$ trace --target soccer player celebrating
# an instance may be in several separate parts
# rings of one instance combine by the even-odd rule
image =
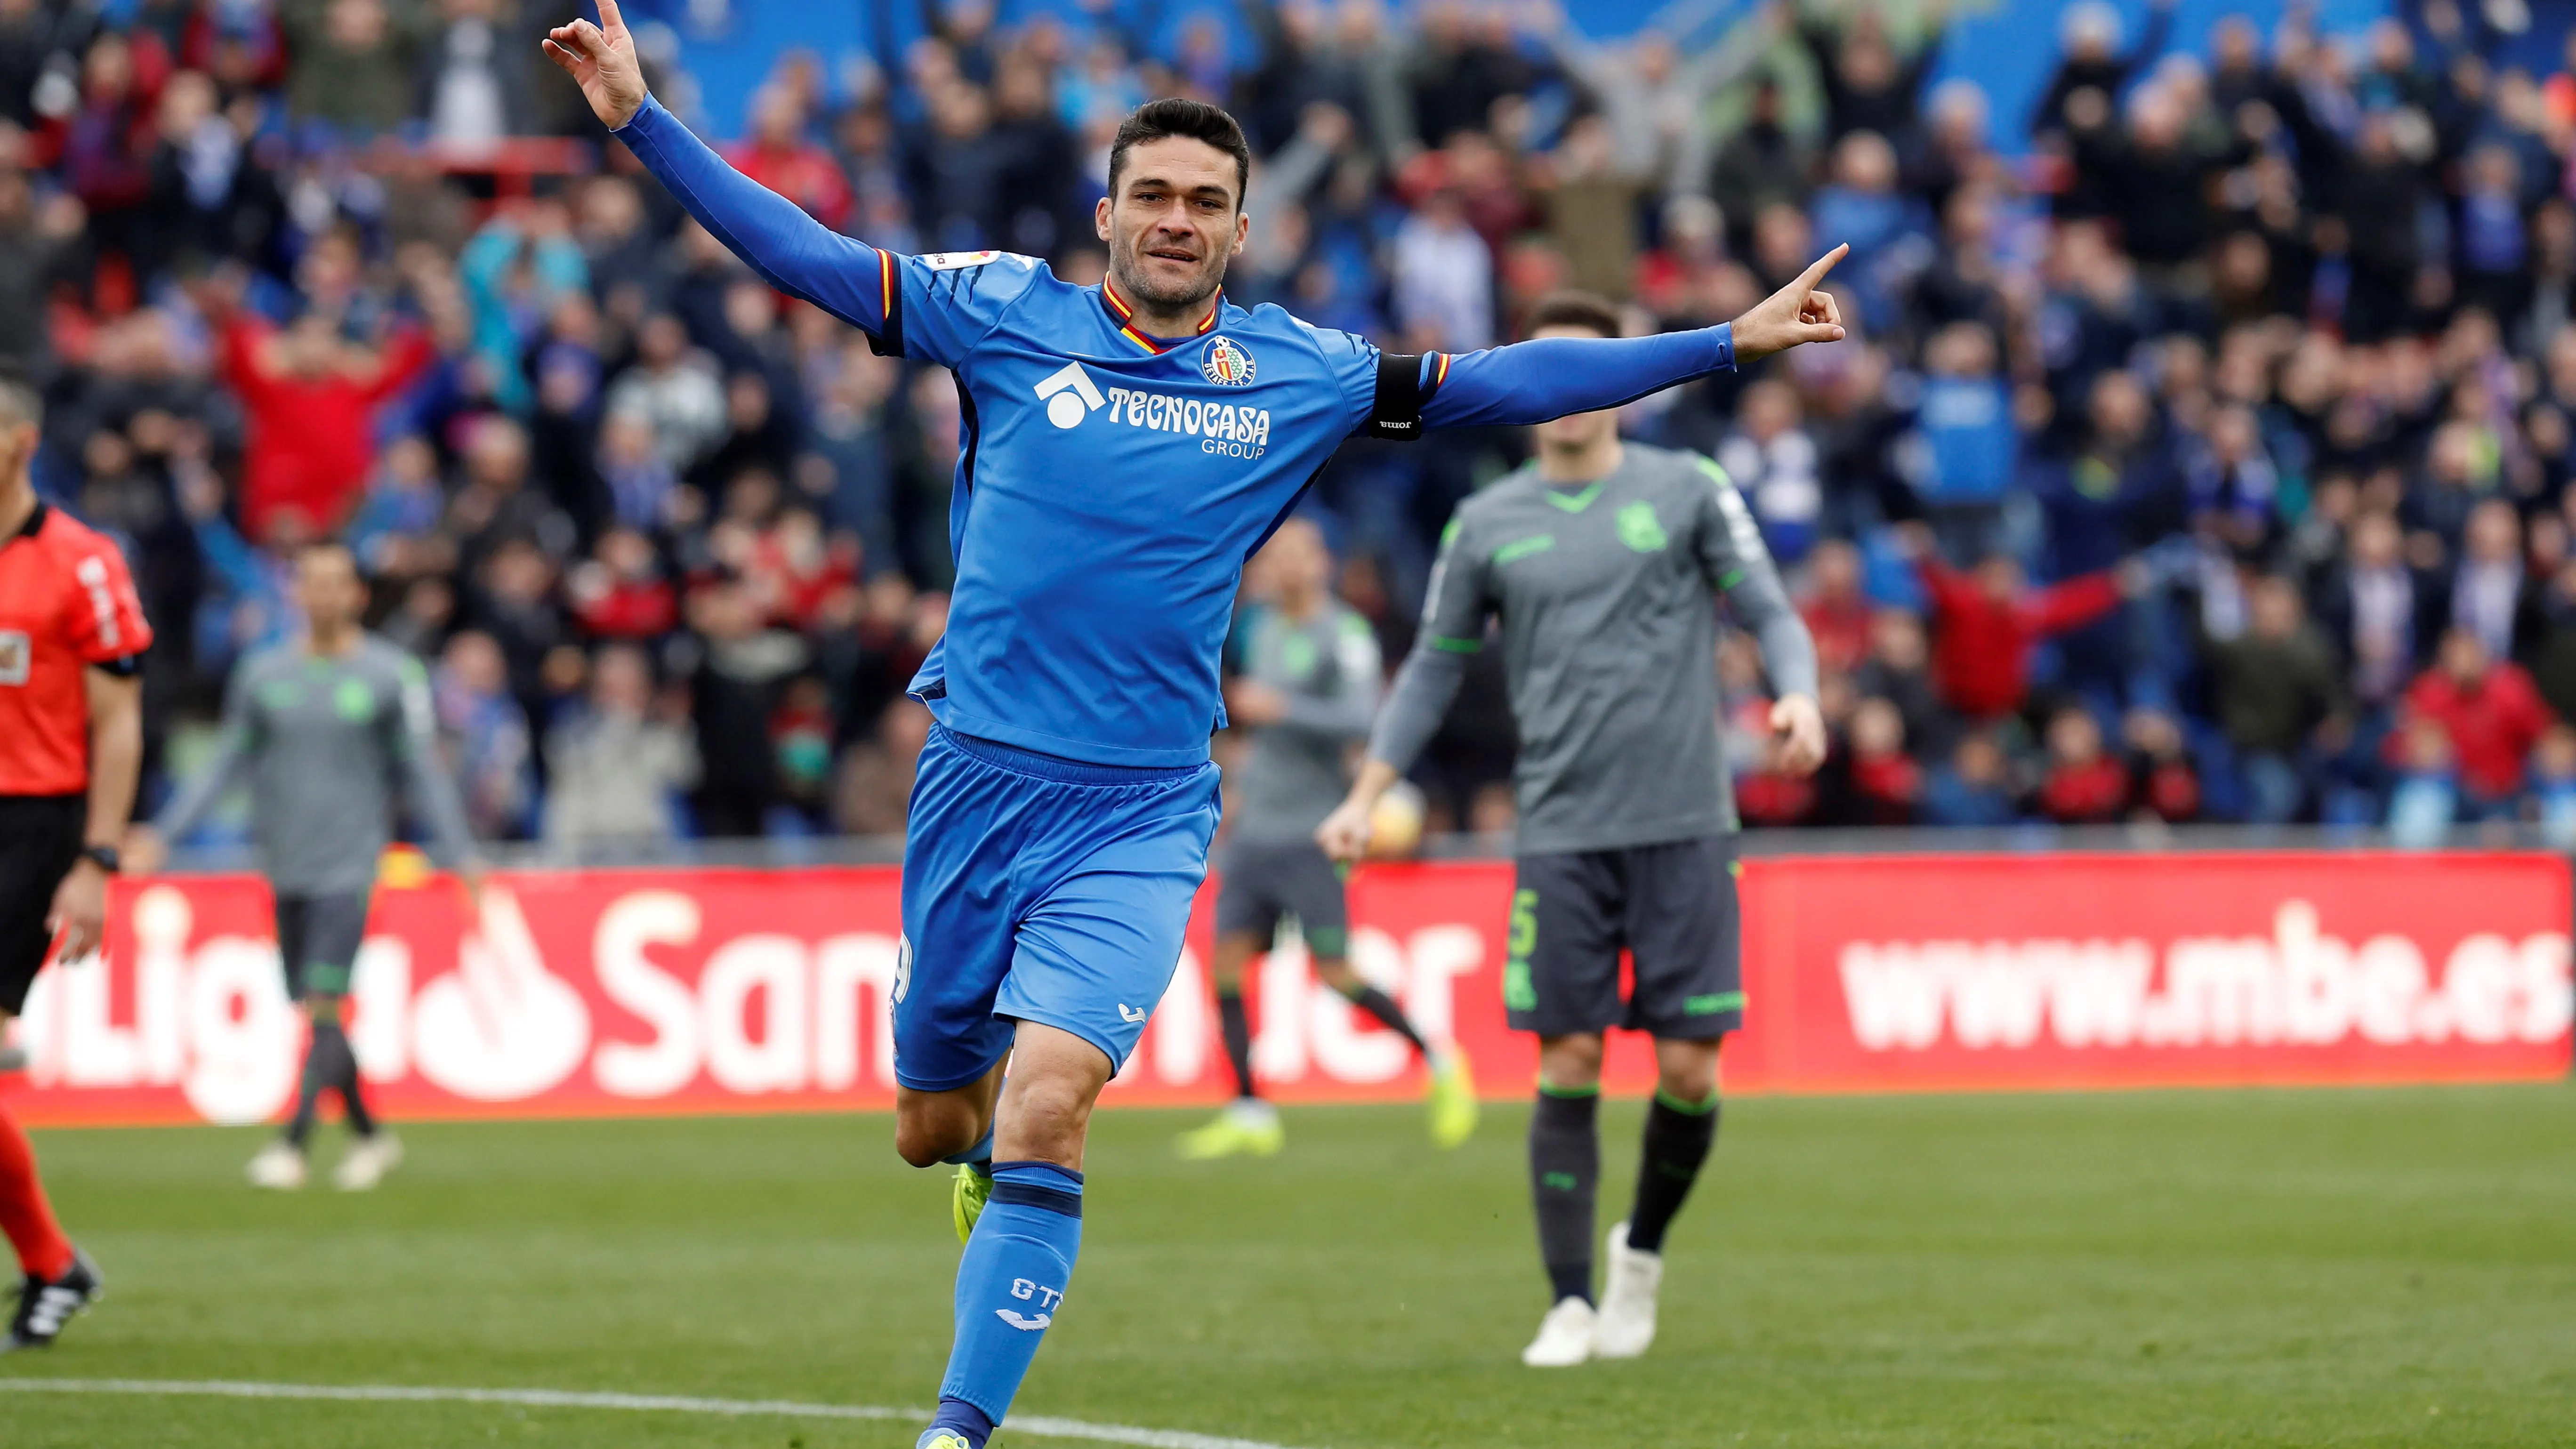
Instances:
[[[1238,125],[1218,108],[1185,100],[1152,101],[1126,119],[1114,139],[1095,227],[1111,253],[1108,281],[1078,288],[1030,258],[992,252],[901,257],[839,235],[732,169],[648,96],[615,0],[600,0],[601,20],[554,28],[545,44],[598,114],[695,217],[773,284],[862,329],[880,351],[951,369],[964,421],[950,529],[957,570],[947,632],[909,686],[936,716],[911,799],[894,1004],[898,1153],[914,1164],[962,1163],[951,1201],[967,1240],[957,1276],[953,1352],[925,1449],[983,1449],[1060,1308],[1081,1238],[1083,1141],[1097,1094],[1135,1046],[1175,967],[1220,805],[1207,740],[1221,724],[1220,655],[1243,565],[1344,438],[1361,430],[1402,439],[1430,426],[1523,423],[1608,406],[1799,343],[1842,335],[1831,299],[1813,289],[1832,257],[1732,325],[1650,339],[1558,339],[1460,357],[1386,357],[1362,339],[1224,303],[1219,286],[1250,225],[1240,208],[1250,156]]]
[[[377,864],[391,838],[397,781],[429,826],[436,859],[459,866],[470,885],[481,873],[454,784],[436,761],[428,680],[417,659],[360,627],[368,595],[349,548],[336,542],[305,547],[296,560],[295,594],[307,626],[301,638],[244,659],[229,680],[221,740],[214,759],[131,843],[135,869],[156,869],[167,841],[184,838],[238,773],[248,771],[261,862],[275,896],[276,930],[288,990],[311,1024],[297,1103],[283,1134],[253,1158],[247,1173],[256,1187],[294,1191],[305,1184],[307,1143],[323,1094],[336,1091],[356,1139],[334,1171],[342,1190],[370,1190],[401,1161],[401,1142],[368,1110],[345,1024],[344,1003],[364,933]]]
[[[1389,995],[1360,977],[1347,959],[1347,910],[1338,868],[1317,846],[1313,832],[1342,796],[1346,783],[1345,754],[1366,736],[1381,690],[1381,657],[1367,620],[1331,594],[1332,558],[1316,525],[1302,517],[1284,523],[1254,561],[1251,575],[1264,597],[1240,626],[1240,674],[1226,696],[1233,724],[1254,731],[1238,769],[1212,967],[1224,1042],[1239,1091],[1218,1119],[1182,1137],[1181,1154],[1194,1159],[1279,1151],[1285,1136],[1275,1109],[1260,1097],[1251,1068],[1251,1039],[1241,980],[1251,959],[1270,948],[1283,916],[1294,915],[1317,976],[1421,1052],[1430,1071],[1430,1127],[1435,1144],[1453,1148],[1473,1133],[1477,1112],[1472,1075],[1456,1046],[1432,1047]]]
[[[1815,651],[1738,492],[1720,469],[1699,456],[1622,443],[1614,412],[1598,411],[1541,424],[1535,462],[1464,502],[1445,532],[1418,643],[1401,668],[1351,792],[1317,833],[1336,858],[1354,859],[1367,847],[1371,809],[1430,740],[1495,616],[1519,735],[1517,872],[1503,994],[1511,1026],[1540,1036],[1540,1077],[1528,1148],[1541,1251],[1555,1300],[1522,1360],[1537,1367],[1643,1354],[1653,1336],[1664,1235],[1712,1147],[1718,1122],[1717,1064],[1722,1036],[1742,1023],[1732,801],[1718,734],[1714,595],[1756,636],[1780,698],[1770,714],[1786,769],[1811,772],[1825,755]],[[1597,1313],[1592,1303],[1592,1230],[1599,1157],[1596,1117],[1605,1030],[1616,1024],[1653,1034],[1659,1067],[1631,1217],[1608,1233],[1608,1287]],[[1534,339],[1616,338],[1619,319],[1604,301],[1567,293],[1541,301],[1528,323]],[[1622,948],[1634,961],[1631,998],[1619,998]]]
[[[37,497],[29,471],[41,437],[41,399],[31,385],[0,374],[0,1032],[23,1008],[36,974],[48,957],[74,963],[94,953],[103,937],[107,879],[119,869],[118,843],[126,829],[142,762],[140,659],[153,639],[116,546]],[[26,1134],[0,1109],[0,1222],[26,1276],[2,1351],[50,1346],[70,1318],[98,1298],[102,1285],[96,1265],[65,1236],[53,1216]]]

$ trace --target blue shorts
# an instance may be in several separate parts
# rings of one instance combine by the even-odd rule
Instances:
[[[1220,811],[1219,771],[1213,764],[1157,769],[1095,765],[1038,754],[934,727],[921,754],[911,803],[902,892],[905,947],[894,993],[894,1047],[898,1082],[913,1090],[944,1091],[977,1081],[1008,1053],[1015,1021],[1035,1021],[1090,1040],[1116,1065],[1124,1064],[1173,975]]]

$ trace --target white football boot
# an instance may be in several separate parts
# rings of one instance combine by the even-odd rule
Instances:
[[[1645,1352],[1655,1337],[1658,1293],[1664,1266],[1661,1255],[1628,1248],[1628,1224],[1624,1221],[1611,1228],[1606,1239],[1606,1287],[1598,1310],[1594,1353],[1604,1359],[1636,1358]]]
[[[306,1183],[307,1169],[305,1156],[296,1146],[282,1139],[270,1141],[247,1166],[247,1178],[254,1187],[277,1191],[294,1191],[302,1188]]]
[[[354,1192],[371,1190],[402,1162],[403,1150],[399,1139],[391,1131],[381,1130],[374,1135],[360,1139],[351,1146],[333,1174],[335,1184],[341,1191]]]
[[[1596,1312],[1593,1306],[1580,1298],[1567,1297],[1555,1304],[1543,1319],[1538,1334],[1521,1353],[1522,1363],[1532,1367],[1567,1367],[1581,1364],[1592,1357],[1595,1350]]]

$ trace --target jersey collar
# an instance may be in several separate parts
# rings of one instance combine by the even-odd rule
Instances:
[[[1135,309],[1115,291],[1114,282],[1104,278],[1098,291],[1103,304],[1117,324],[1120,334],[1152,354],[1160,355],[1186,339],[1159,340],[1144,333],[1132,324]],[[1193,336],[1203,336],[1214,329],[1225,300],[1221,288],[1206,314],[1194,329]]]
[[[7,539],[0,541],[0,547],[22,538],[32,540],[40,534],[48,519],[50,506],[40,497],[18,531]]]

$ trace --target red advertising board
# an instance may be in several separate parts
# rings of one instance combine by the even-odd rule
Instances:
[[[1733,1090],[1824,1091],[2542,1078],[2570,1066],[2569,875],[2564,861],[2524,855],[2244,854],[1782,859],[1750,861],[1744,877],[1750,1027],[1726,1052]],[[357,971],[352,1032],[363,1070],[393,1117],[851,1109],[891,1102],[887,1007],[897,963],[897,874],[889,868],[512,873],[494,879],[475,921],[452,884],[381,892]],[[120,886],[104,957],[42,974],[21,1027],[33,1069],[0,1082],[15,1113],[34,1123],[265,1121],[290,1104],[301,1025],[282,993],[264,886],[246,877],[191,877]],[[1352,883],[1354,963],[1397,995],[1427,1031],[1462,1044],[1488,1096],[1519,1096],[1532,1080],[1533,1047],[1504,1029],[1499,996],[1510,873],[1500,862],[1371,866]],[[1256,1067],[1283,1100],[1386,1099],[1420,1089],[1408,1049],[1314,980],[1293,940],[1255,967]],[[1216,1102],[1228,1089],[1205,974],[1209,890],[1171,991],[1108,1096],[1111,1103]],[[1613,1087],[1633,1091],[1652,1077],[1643,1042],[1620,1040],[1611,1056]]]

